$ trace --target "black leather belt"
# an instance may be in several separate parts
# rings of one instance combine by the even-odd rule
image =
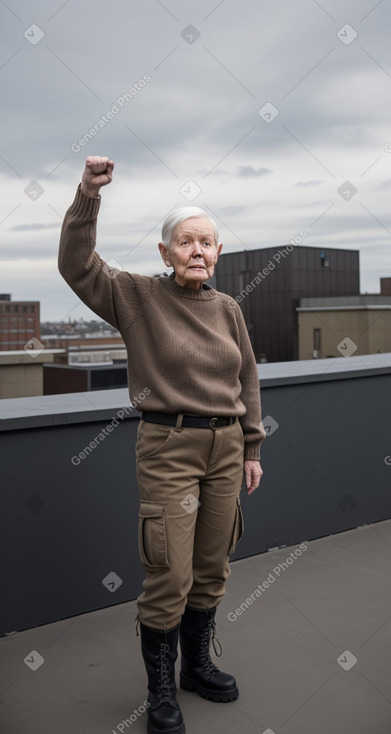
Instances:
[[[216,428],[230,425],[236,421],[237,417],[209,417],[197,416],[183,415],[182,424],[183,427]],[[168,414],[160,412],[146,411],[142,411],[141,415],[143,421],[175,426],[177,422],[178,414]]]

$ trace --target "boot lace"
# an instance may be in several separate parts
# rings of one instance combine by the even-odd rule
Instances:
[[[161,703],[166,703],[172,700],[173,696],[170,686],[170,663],[167,657],[167,654],[170,649],[168,643],[161,643],[159,653],[159,663],[156,671],[159,677],[159,682],[156,687],[156,696]]]
[[[207,674],[211,675],[219,670],[214,664],[210,656],[210,641],[212,641],[213,648],[216,655],[220,657],[222,653],[222,647],[216,636],[215,631],[216,626],[214,619],[208,619],[208,623],[202,632],[200,644],[200,658],[203,668]],[[219,646],[217,650],[216,644]]]

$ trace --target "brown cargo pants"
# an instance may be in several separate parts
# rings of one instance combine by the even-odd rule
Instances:
[[[244,442],[242,429],[238,418],[231,425],[215,428],[182,427],[182,417],[180,413],[175,427],[140,421],[137,434],[136,451],[136,469],[140,495],[139,528],[139,554],[146,573],[141,595],[137,599],[139,617],[142,623],[154,629],[169,630],[179,623],[186,604],[197,609],[207,609],[217,606],[225,592],[225,583],[231,572],[228,560],[243,532],[243,517],[240,502],[240,495],[244,466]]]

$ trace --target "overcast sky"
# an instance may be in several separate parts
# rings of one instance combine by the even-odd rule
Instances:
[[[391,275],[391,72],[389,31],[391,18],[390,0],[199,0],[193,3],[180,0],[0,0],[1,49],[0,54],[1,118],[0,171],[2,190],[0,206],[0,292],[11,293],[14,300],[41,300],[41,320],[92,318],[93,314],[78,300],[57,271],[57,251],[62,218],[72,201],[88,155],[109,155],[115,162],[113,183],[102,191],[97,250],[105,260],[114,259],[129,271],[150,275],[165,270],[158,251],[161,222],[174,206],[192,204],[205,208],[217,220],[224,252],[283,245],[303,231],[307,233],[303,245],[360,249],[361,292],[379,292],[379,277]],[[84,145],[86,135],[95,125],[98,130],[90,142]]]

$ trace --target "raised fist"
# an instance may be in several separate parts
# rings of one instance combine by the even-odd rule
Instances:
[[[99,193],[100,187],[109,184],[112,180],[112,174],[114,167],[114,162],[107,157],[93,156],[87,156],[86,161],[85,168],[82,176],[81,189],[84,194],[91,197],[97,197]]]

